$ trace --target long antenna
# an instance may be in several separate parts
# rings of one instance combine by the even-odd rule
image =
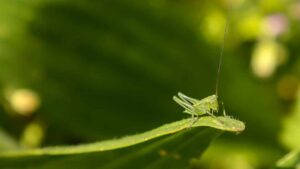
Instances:
[[[224,50],[225,43],[227,36],[227,34],[229,26],[229,14],[227,14],[226,23],[224,31],[223,41],[221,45],[221,47],[218,66],[217,72],[216,85],[216,93],[215,93],[218,97],[218,92],[220,75],[221,69],[222,61]]]

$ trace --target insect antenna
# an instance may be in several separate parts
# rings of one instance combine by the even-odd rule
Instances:
[[[219,58],[217,71],[216,84],[216,90],[215,94],[218,96],[219,83],[220,79],[219,81],[220,78],[221,68],[223,56],[225,43],[226,40],[229,27],[229,14],[227,14],[226,23],[224,30],[223,43],[222,41],[220,52]]]

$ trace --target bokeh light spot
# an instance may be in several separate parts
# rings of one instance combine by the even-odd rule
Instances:
[[[37,93],[31,90],[27,89],[19,89],[15,90],[10,94],[8,99],[12,109],[13,110],[18,114],[26,116],[28,116],[30,115],[38,109],[40,105],[40,98]]]

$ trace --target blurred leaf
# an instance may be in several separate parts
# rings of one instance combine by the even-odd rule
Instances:
[[[208,149],[202,156],[200,160],[194,161],[193,164],[199,168],[212,169],[241,169],[256,168],[260,168],[260,166],[268,166],[272,165],[282,156],[282,152],[278,149],[274,149],[273,145],[268,145],[246,141],[241,141],[239,136],[236,140],[222,139],[217,139]]]
[[[300,147],[300,134],[299,130],[300,126],[300,91],[299,89],[297,96],[296,102],[292,110],[291,114],[290,114],[285,118],[283,120],[283,128],[280,134],[280,138],[282,143],[287,147],[291,149],[299,149]]]
[[[0,128],[0,152],[8,150],[13,150],[19,148],[18,143],[10,136],[6,133]]]
[[[278,161],[276,165],[278,168],[282,168],[299,169],[300,167],[300,152],[299,150],[295,150],[293,151],[292,151],[279,160]]]
[[[228,117],[217,117],[217,119],[207,116],[201,118],[191,127],[191,119],[187,119],[164,125],[156,129],[143,133],[131,136],[101,142],[74,146],[54,147],[21,151],[9,151],[0,153],[1,160],[0,167],[11,167],[22,166],[44,168],[78,168],[82,165],[86,168],[96,167],[103,168],[163,168],[167,167],[176,168],[182,168],[187,165],[190,159],[202,153],[206,148],[212,139],[219,135],[221,131],[242,132],[245,127],[243,122],[232,119]],[[83,154],[81,153],[92,153],[90,154],[76,155],[72,157],[57,156],[51,157],[53,155]],[[203,126],[212,127],[208,129]]]

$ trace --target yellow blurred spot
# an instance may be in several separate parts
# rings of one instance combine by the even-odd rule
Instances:
[[[23,132],[21,139],[21,145],[28,148],[34,148],[40,146],[42,141],[44,137],[44,130],[42,125],[38,122],[33,122],[26,126],[26,127]]]
[[[262,17],[260,16],[258,11],[254,10],[250,10],[245,12],[243,17],[239,17],[239,21],[237,23],[237,31],[239,35],[240,38],[244,40],[250,40],[257,39],[258,36],[259,38],[260,30],[259,32],[262,22]]]
[[[262,41],[258,43],[254,50],[252,57],[251,63],[251,67],[255,75],[262,78],[266,78],[271,76],[275,71],[278,65],[285,63],[287,59],[287,53],[285,48],[281,45],[272,40],[262,40]]]
[[[27,116],[30,115],[39,108],[40,104],[40,99],[38,95],[38,94],[31,90],[27,89],[17,89],[19,90],[15,90],[9,95],[9,99],[8,99],[12,109],[17,113],[21,115]]]
[[[201,25],[201,32],[206,39],[206,40],[214,43],[218,43],[222,41],[222,39],[224,32],[224,28],[226,23],[226,19],[223,13],[220,12],[220,10],[213,9],[208,11],[204,19],[203,25]]]
[[[158,154],[162,157],[169,155],[168,154],[166,150],[162,149],[158,151]]]
[[[174,153],[173,152],[172,157],[177,160],[181,159],[181,158],[180,154],[176,153]]]
[[[277,91],[279,96],[283,99],[288,100],[292,100],[296,98],[297,91],[299,87],[300,86],[299,81],[295,76],[287,75],[280,79],[277,85]]]
[[[168,153],[167,150],[163,149],[160,149],[158,152],[158,154],[162,157],[170,156],[175,159],[178,160],[181,158],[180,154],[176,153]]]

